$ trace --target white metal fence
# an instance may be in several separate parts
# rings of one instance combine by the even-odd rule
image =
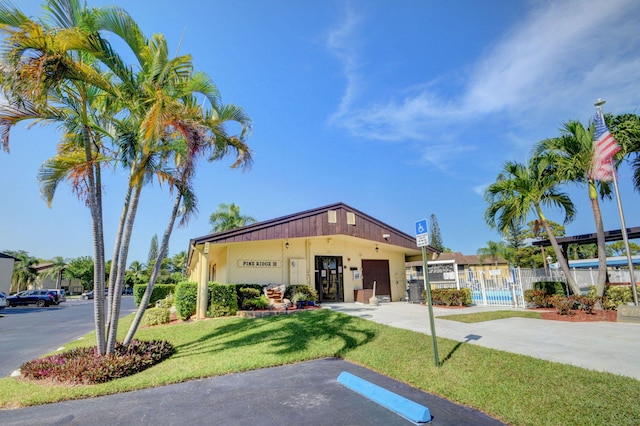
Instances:
[[[457,282],[433,284],[437,288],[467,288],[471,290],[473,304],[481,306],[494,306],[525,307],[524,291],[533,288],[533,283],[540,281],[550,281],[554,279],[545,273],[545,269],[532,269],[514,268],[509,270],[479,271],[467,271],[458,273]]]
[[[564,282],[566,287],[566,280],[563,272],[559,269],[552,269],[548,271],[543,268],[513,268],[509,270],[503,269],[492,271],[466,271],[457,273],[457,281],[443,282],[431,282],[435,288],[467,288],[471,290],[473,304],[480,306],[496,306],[527,307],[524,298],[524,291],[532,289],[535,282],[544,281],[555,281]],[[597,269],[572,268],[571,273],[576,282],[585,294],[590,287],[596,285],[598,273]],[[630,277],[629,270],[609,268],[608,273],[608,282],[615,283],[630,283]],[[633,272],[637,282],[640,277],[640,269],[636,268]],[[422,275],[417,278],[422,280]]]

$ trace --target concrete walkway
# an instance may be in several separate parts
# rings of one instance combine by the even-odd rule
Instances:
[[[521,318],[510,318],[469,324],[437,318],[439,316],[500,309],[514,310],[510,308],[496,308],[472,307],[454,310],[434,307],[435,331],[437,336],[486,347],[530,356],[555,362],[632,377],[640,381],[640,364],[637,360],[640,353],[640,324],[609,322],[569,322]],[[323,304],[323,307],[383,324],[399,328],[407,329],[431,335],[428,306],[403,302],[391,302],[376,306],[351,303]]]

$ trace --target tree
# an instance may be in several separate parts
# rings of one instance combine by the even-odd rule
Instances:
[[[150,247],[147,260],[147,264],[149,268],[152,268],[153,264],[153,263],[157,257],[158,251],[158,238],[157,234],[154,234],[151,240]]]
[[[94,262],[92,258],[87,256],[71,259],[67,265],[64,274],[65,278],[72,279],[76,279],[81,282],[85,289],[91,289],[96,288],[94,285]]]
[[[73,186],[90,209],[94,260],[94,286],[104,288],[105,272],[101,181],[102,127],[96,119],[98,102],[104,103],[105,99],[96,96],[100,90],[106,95],[114,93],[109,73],[103,73],[97,66],[96,59],[113,65],[122,63],[110,46],[98,33],[108,23],[123,22],[121,10],[116,8],[89,9],[72,0],[51,0],[44,6],[45,18],[41,21],[31,20],[18,9],[5,4],[0,10],[0,29],[5,36],[2,52],[2,86],[6,100],[0,108],[0,132],[4,149],[8,151],[8,137],[10,128],[22,120],[43,120],[61,124],[65,130],[63,154],[50,164],[45,179],[55,182],[65,175],[70,176],[73,170]],[[98,290],[94,302],[94,318],[96,326],[97,350],[100,354],[106,353],[104,326],[104,293]],[[56,185],[44,184],[43,193],[50,204]]]
[[[640,116],[633,114],[623,114],[615,116],[606,115],[605,119],[607,126],[613,134],[623,149],[617,159],[625,158],[629,161],[633,172],[632,181],[636,191],[640,191]]]
[[[17,292],[28,289],[36,280],[38,275],[36,268],[38,261],[36,258],[31,256],[25,251],[19,250],[21,251],[7,251],[8,254],[18,259],[14,264],[13,273],[11,283],[11,292]]]
[[[245,216],[240,214],[240,207],[233,203],[229,204],[221,203],[218,207],[217,211],[211,214],[210,219],[210,223],[212,226],[211,232],[216,233],[239,228],[255,222],[257,221],[251,216]]]
[[[611,184],[605,181],[597,181],[591,178],[589,174],[593,161],[593,141],[594,127],[593,123],[587,130],[579,121],[569,121],[563,125],[561,136],[541,141],[534,147],[534,154],[539,160],[547,163],[560,182],[577,184],[586,186],[591,204],[596,230],[598,257],[598,279],[596,285],[596,295],[600,297],[604,295],[604,289],[607,278],[606,249],[604,233],[604,227],[598,198],[611,198]]]
[[[437,218],[435,214],[431,214],[430,219],[429,229],[431,234],[430,237],[430,245],[439,251],[444,252],[446,248],[445,249],[444,245],[439,225]]]
[[[503,242],[488,241],[486,247],[481,248],[477,250],[477,255],[478,253],[480,263],[484,263],[485,258],[490,258],[496,267],[500,257],[506,258],[510,255],[507,254],[508,248]]]
[[[554,251],[567,280],[568,285],[575,294],[580,294],[580,289],[570,273],[567,261],[564,257],[543,211],[541,206],[556,206],[565,212],[565,224],[572,220],[575,214],[575,208],[567,194],[558,192],[556,188],[559,183],[552,171],[533,158],[527,166],[516,162],[506,162],[496,181],[488,187],[485,193],[485,199],[489,206],[485,213],[485,220],[489,226],[496,229],[502,233],[506,232],[510,225],[515,222],[525,223],[529,214],[534,213],[546,231]]]
[[[607,245],[607,256],[626,256],[626,249],[625,245],[623,241],[617,241]],[[629,242],[629,247],[632,255],[636,255],[640,254],[640,245],[633,242]]]

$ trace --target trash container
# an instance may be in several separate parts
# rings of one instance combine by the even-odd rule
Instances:
[[[422,297],[422,293],[424,289],[424,282],[419,280],[412,280],[408,282],[407,293],[408,291],[408,301],[411,303],[422,303],[426,300]]]

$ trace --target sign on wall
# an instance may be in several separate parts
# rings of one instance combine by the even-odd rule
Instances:
[[[238,260],[238,267],[251,268],[277,268],[281,267],[281,261],[277,260]]]

